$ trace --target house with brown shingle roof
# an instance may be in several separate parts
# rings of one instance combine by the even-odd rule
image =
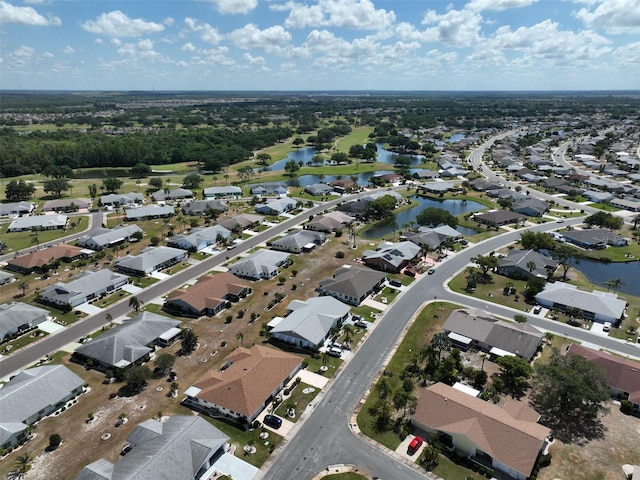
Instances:
[[[34,270],[43,270],[43,267],[50,266],[56,261],[60,260],[68,262],[83,258],[87,258],[95,252],[91,250],[64,244],[56,245],[8,260],[7,259],[7,269],[30,275]]]
[[[260,345],[255,345],[250,349],[239,347],[226,357],[226,363],[220,371],[209,371],[185,392],[187,396],[185,403],[207,413],[212,416],[228,416],[242,423],[251,423],[265,407],[269,405],[284,386],[302,367],[302,357]]]
[[[545,448],[550,429],[537,423],[540,416],[526,404],[512,399],[503,407],[482,400],[455,389],[443,383],[437,383],[421,391],[415,411],[411,418],[411,422],[418,431],[427,437],[433,434],[437,435],[440,442],[449,446],[460,454],[483,465],[490,465],[493,470],[497,470],[517,480],[525,480],[530,476],[540,452]]]
[[[199,317],[204,315],[212,316],[229,307],[231,302],[237,302],[244,298],[252,292],[248,284],[231,273],[226,272],[214,275],[202,275],[195,284],[186,288],[178,289],[170,293],[165,302],[164,307],[167,311],[176,312],[182,315]]]
[[[632,403],[634,411],[640,414],[640,363],[604,352],[595,350],[575,344],[572,344],[566,354],[581,355],[588,361],[598,365],[604,369],[609,387],[612,394],[617,397],[621,397]]]

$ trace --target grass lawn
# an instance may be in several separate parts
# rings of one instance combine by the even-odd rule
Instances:
[[[470,469],[454,463],[449,459],[443,455],[440,455],[439,464],[431,472],[446,480],[479,480],[487,478],[474,472]]]
[[[290,393],[289,397],[283,399],[283,401],[275,411],[275,414],[290,421],[295,423],[299,420],[300,416],[307,406],[318,394],[320,390],[316,388],[313,392],[306,394],[302,392],[307,388],[314,388],[309,385],[302,382],[300,382]],[[295,417],[291,418],[287,416],[287,411],[290,406],[294,406],[295,410]]]
[[[346,472],[342,473],[325,475],[320,479],[337,480],[368,480],[368,477],[358,474],[354,472]]]
[[[4,355],[17,350],[23,347],[39,340],[45,337],[49,333],[36,329],[35,330],[28,332],[14,340],[1,344],[0,345],[0,354]]]
[[[374,308],[364,305],[359,306],[350,308],[352,314],[361,316],[365,321],[373,322],[376,319],[372,315],[377,315],[380,311]]]
[[[84,229],[88,226],[86,217],[79,217],[72,219],[77,223],[74,229],[68,228],[66,231],[61,229],[51,230],[46,230],[34,232],[29,231],[21,232],[7,232],[10,222],[0,226],[0,235],[3,241],[6,245],[5,253],[9,253],[43,244],[50,241],[56,240]]]
[[[399,295],[400,291],[394,288],[386,287],[375,297],[375,300],[383,303],[390,304],[394,301],[397,296]],[[384,298],[386,300],[383,300],[383,296]]]
[[[328,355],[322,355],[318,358],[308,357],[304,360],[308,363],[307,369],[311,372],[319,374],[329,378],[333,376],[343,361],[338,358],[332,357]],[[324,366],[329,368],[325,371],[320,369]]]

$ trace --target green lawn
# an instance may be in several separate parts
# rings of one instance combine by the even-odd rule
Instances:
[[[368,477],[358,474],[354,472],[344,472],[346,473],[331,474],[321,477],[321,480],[327,479],[330,480],[368,480]]]
[[[0,345],[0,354],[4,355],[17,350],[26,346],[43,338],[49,333],[36,329],[19,337],[14,340],[1,344]]]
[[[71,220],[77,224],[74,229],[68,228],[66,231],[61,229],[32,232],[7,232],[10,224],[7,223],[0,226],[0,235],[3,241],[6,245],[5,253],[9,253],[43,244],[50,241],[56,240],[84,229],[88,226],[86,217],[78,217]]]
[[[431,471],[436,475],[447,480],[481,480],[487,478],[474,472],[470,469],[454,463],[449,459],[443,455],[440,455],[440,460],[438,465]]]
[[[290,421],[295,423],[299,420],[300,416],[310,402],[319,394],[320,390],[317,388],[311,393],[306,394],[302,391],[308,388],[314,388],[310,385],[300,382],[291,392],[289,397],[285,398],[275,411],[275,414]],[[295,410],[295,417],[291,418],[287,416],[287,411],[290,406],[294,406]]]

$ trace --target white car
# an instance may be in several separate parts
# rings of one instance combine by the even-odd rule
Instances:
[[[340,357],[342,353],[342,349],[336,346],[332,346],[328,348],[326,353],[331,356],[336,357]]]
[[[610,322],[605,322],[603,326],[603,332],[608,332],[610,331],[612,327],[612,323]]]

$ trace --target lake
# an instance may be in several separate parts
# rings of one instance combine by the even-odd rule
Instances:
[[[637,261],[624,263],[606,263],[588,259],[582,259],[579,264],[576,264],[572,267],[584,274],[590,282],[606,289],[605,282],[619,278],[625,283],[620,287],[618,291],[640,297],[640,262]]]
[[[440,201],[429,198],[415,196],[411,198],[419,203],[418,205],[403,211],[386,220],[375,225],[367,229],[362,233],[362,237],[368,239],[378,239],[405,228],[402,226],[416,220],[417,215],[426,208],[431,207],[439,208],[447,211],[453,215],[479,211],[487,207],[477,202],[461,200],[446,200]],[[458,229],[462,235],[471,235],[478,233],[471,229],[460,227]]]

